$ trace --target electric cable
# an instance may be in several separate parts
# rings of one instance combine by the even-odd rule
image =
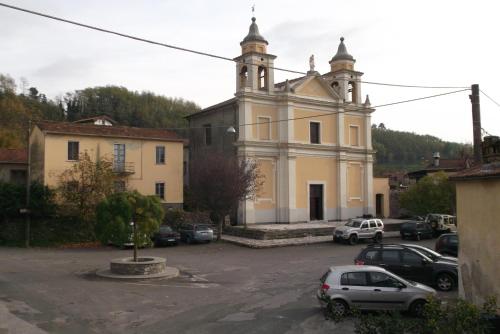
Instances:
[[[135,36],[98,27],[47,14],[7,4],[0,2],[0,6],[19,11],[42,17],[70,24],[93,30],[126,38],[142,42],[165,47],[181,51],[209,57],[222,60],[234,62],[242,64],[257,66],[259,64],[248,63],[243,61],[239,61],[231,58],[210,53],[196,50],[173,45]],[[396,84],[367,81],[359,81],[362,83],[395,87],[416,88],[452,89],[467,88],[465,87],[443,86],[434,86],[412,85]],[[307,75],[306,72],[276,67],[268,67],[274,70],[298,74]]]

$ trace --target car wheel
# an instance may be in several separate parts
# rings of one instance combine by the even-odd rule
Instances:
[[[444,273],[437,275],[436,281],[436,285],[439,291],[451,291],[454,285],[454,281],[453,277],[450,274]]]
[[[374,238],[375,239],[373,239],[375,243],[381,243],[382,239],[382,235],[381,233],[377,233]]]
[[[346,315],[348,311],[348,306],[346,302],[340,299],[333,299],[335,300],[331,300],[328,306],[330,312],[331,312],[334,317],[342,317]]]
[[[426,302],[425,300],[415,300],[410,306],[409,310],[410,314],[416,317],[422,317]]]
[[[349,244],[352,245],[353,245],[357,244],[358,240],[358,237],[354,234],[350,236],[348,240],[349,240]]]

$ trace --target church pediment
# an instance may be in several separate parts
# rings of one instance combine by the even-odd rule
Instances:
[[[329,99],[338,100],[339,96],[328,84],[325,80],[318,76],[310,76],[296,86],[294,90],[297,95],[312,97],[316,97],[325,99]]]

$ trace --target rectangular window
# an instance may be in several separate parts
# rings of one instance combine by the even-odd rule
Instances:
[[[163,146],[156,146],[156,164],[165,164],[165,147]]]
[[[204,127],[205,133],[205,143],[208,147],[209,146],[212,144],[212,131],[211,124],[206,124],[202,127]]]
[[[259,140],[270,140],[270,124],[271,118],[269,117],[257,117],[258,135]]]
[[[350,126],[349,129],[349,133],[350,145],[353,146],[359,146],[359,127],[357,126]]]
[[[68,144],[68,160],[73,161],[77,161],[79,158],[79,142],[73,141],[69,141]]]
[[[351,273],[346,273],[342,274],[341,279],[341,285],[361,286],[365,286],[367,285],[366,274],[365,272],[349,272]]]
[[[125,144],[114,144],[114,160],[113,162],[114,166],[114,171],[117,172],[125,172]]]
[[[318,122],[310,122],[310,142],[314,144],[320,144],[320,123]]]
[[[156,196],[157,196],[161,199],[165,199],[165,183],[159,182],[158,181],[155,185],[155,192]]]
[[[117,192],[125,192],[126,190],[126,186],[125,181],[121,180],[117,180],[119,181],[114,181],[114,191]]]

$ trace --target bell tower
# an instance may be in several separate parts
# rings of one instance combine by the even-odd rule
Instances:
[[[341,37],[336,55],[330,60],[331,71],[329,77],[332,88],[338,92],[340,96],[345,102],[357,104],[361,104],[361,89],[360,80],[363,73],[355,71],[354,68],[355,59],[347,51],[347,49],[344,43],[344,38]]]
[[[275,56],[267,53],[267,48],[268,42],[259,32],[255,17],[252,17],[252,21],[247,35],[240,44],[242,51],[242,55],[233,59],[237,62],[236,67],[236,92],[247,90],[255,92],[262,92],[269,93],[274,90],[274,74],[273,69]]]

